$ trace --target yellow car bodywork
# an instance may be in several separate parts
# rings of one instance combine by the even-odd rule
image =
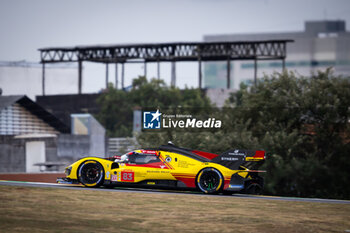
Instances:
[[[148,164],[138,164],[127,161],[119,162],[103,158],[93,157],[86,157],[77,161],[66,168],[66,180],[74,181],[82,183],[86,186],[91,187],[99,186],[103,180],[103,185],[116,185],[141,184],[144,186],[156,186],[164,181],[170,182],[174,180],[175,187],[180,181],[181,187],[190,188],[197,188],[204,171],[215,171],[218,175],[217,183],[214,191],[224,190],[239,191],[245,187],[235,187],[231,180],[233,175],[243,180],[247,180],[251,179],[249,169],[242,166],[237,170],[233,170],[227,167],[209,160],[203,161],[175,152],[159,150],[152,150],[151,153],[159,158],[156,162]],[[81,182],[81,168],[83,164],[86,166],[93,166],[100,163],[99,169],[102,177],[96,182],[91,183]],[[264,157],[247,157],[245,161],[257,161],[264,160]],[[144,154],[146,150],[136,150],[129,154]],[[200,189],[204,192],[208,192],[206,190]]]

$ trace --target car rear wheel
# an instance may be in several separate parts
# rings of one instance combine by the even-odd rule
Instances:
[[[80,183],[81,183],[85,186],[90,187],[96,187],[100,186],[103,182],[104,178],[104,171],[103,167],[99,162],[91,160],[87,160],[89,161],[84,161],[80,166],[78,170],[78,176]]]
[[[197,186],[202,192],[210,194],[217,193],[220,191],[223,185],[223,178],[221,174],[217,169],[213,168],[204,168],[198,175],[196,181],[197,179]]]
[[[262,193],[262,186],[256,181],[251,181],[249,182],[248,182],[244,190],[245,195],[246,194],[261,195]]]

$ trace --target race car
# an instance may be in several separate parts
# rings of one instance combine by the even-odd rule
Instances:
[[[227,151],[219,155],[217,154],[177,147],[170,143],[155,149],[140,149],[132,151],[121,156],[116,156],[109,158],[87,157],[80,159],[65,169],[66,178],[57,178],[57,183],[80,183],[87,187],[97,187],[101,186],[108,187],[118,186],[163,188],[168,187],[182,189],[196,189],[205,193],[211,194],[215,193],[240,192],[254,194],[260,194],[264,184],[263,178],[258,173],[263,172],[255,169],[265,161],[265,151],[260,151],[242,150],[236,149]]]

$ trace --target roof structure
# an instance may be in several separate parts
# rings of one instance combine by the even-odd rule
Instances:
[[[259,60],[282,60],[283,64],[286,57],[286,44],[293,40],[267,40],[265,41],[243,41],[221,42],[193,42],[134,44],[103,45],[65,47],[52,47],[39,49],[43,66],[43,80],[44,82],[45,67],[45,63],[73,62],[78,62],[79,66],[78,77],[79,75],[79,93],[81,93],[82,73],[82,62],[88,61],[91,62],[105,63],[107,68],[109,63],[122,64],[122,88],[124,88],[123,83],[124,63],[139,62],[145,63],[145,74],[147,69],[146,63],[151,62],[172,62],[173,66],[172,71],[172,85],[175,85],[175,62],[180,61],[199,61],[199,86],[201,89],[202,78],[201,61],[227,61],[227,88],[230,88],[230,61],[235,60],[254,60],[255,62]],[[106,85],[108,85],[108,68],[106,70]],[[158,69],[158,78],[159,76],[159,67]]]
[[[14,96],[0,96],[0,111],[6,108],[15,104],[16,103],[20,105],[30,112],[31,113],[48,124],[61,133],[70,133],[70,128],[63,123],[57,118],[42,107],[36,103],[26,96],[22,95],[16,95]]]
[[[275,59],[284,59],[286,55],[285,47],[287,42],[292,42],[292,40],[269,40],[265,41],[249,41],[227,42],[192,42],[148,44],[134,44],[112,45],[79,46],[73,47],[60,47],[42,48],[38,50],[41,52],[41,62],[44,63],[88,61],[94,62],[113,63],[138,62],[137,59],[141,59],[145,62],[172,61],[198,61],[199,59],[203,61],[231,60],[254,59],[260,60]]]
[[[4,108],[8,107],[9,106],[10,106],[15,103],[24,96],[18,95],[15,95],[11,96],[0,96],[0,111]]]

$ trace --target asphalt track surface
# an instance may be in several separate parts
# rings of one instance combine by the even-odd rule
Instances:
[[[232,198],[256,199],[269,200],[288,201],[311,202],[321,203],[336,204],[350,204],[350,201],[346,200],[327,199],[309,198],[284,197],[274,196],[250,195],[241,194],[225,195],[209,195],[196,192],[188,191],[184,191],[153,189],[132,188],[120,187],[116,187],[111,189],[103,188],[87,188],[80,185],[60,184],[48,183],[30,182],[12,181],[8,181],[0,180],[0,185],[5,186],[14,186],[46,188],[55,188],[75,190],[103,191],[108,192],[121,192],[144,193],[161,194],[184,195],[192,195],[209,197]]]

